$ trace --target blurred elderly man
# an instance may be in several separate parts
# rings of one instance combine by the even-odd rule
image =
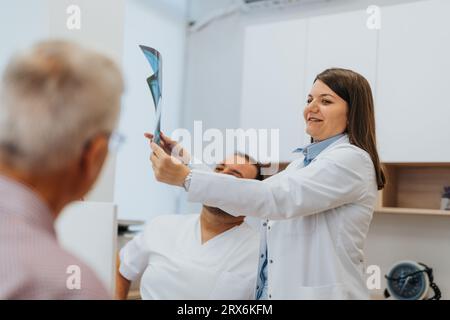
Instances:
[[[104,288],[89,268],[76,258],[63,250],[58,244],[53,224],[56,217],[67,204],[82,197],[91,189],[99,174],[108,152],[108,143],[118,119],[123,84],[120,72],[114,63],[105,57],[72,44],[61,42],[48,42],[39,44],[27,52],[14,58],[7,67],[0,86],[0,299],[100,299],[109,298]],[[73,264],[81,268],[81,289],[73,289],[66,284],[69,276],[66,272]]]

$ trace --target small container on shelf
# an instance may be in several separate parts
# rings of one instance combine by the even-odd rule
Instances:
[[[384,189],[380,191],[377,212],[378,213],[413,215],[420,215],[443,216],[450,217],[450,198],[449,191],[450,163],[383,163],[384,168],[387,179],[387,183]],[[443,186],[446,186],[443,193]]]
[[[450,186],[446,186],[445,188],[444,186],[444,191],[442,196],[441,205],[441,210],[450,210]]]

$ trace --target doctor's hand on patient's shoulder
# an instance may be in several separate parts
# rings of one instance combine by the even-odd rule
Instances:
[[[150,159],[152,163],[153,168],[155,177],[157,181],[165,183],[171,185],[178,186],[182,187],[186,178],[189,174],[191,170],[184,164],[178,159],[173,156],[169,155],[165,150],[158,145],[151,141],[151,147],[153,151]]]
[[[161,148],[169,155],[171,155],[181,161],[185,164],[189,164],[191,159],[191,157],[188,151],[181,146],[181,144],[176,141],[171,139],[163,133],[161,131],[160,138],[161,138],[160,143]],[[144,136],[150,140],[150,144],[153,141],[154,135],[150,133],[145,133]]]

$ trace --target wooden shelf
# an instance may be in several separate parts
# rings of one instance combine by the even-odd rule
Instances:
[[[375,210],[375,213],[389,214],[410,215],[422,215],[441,216],[445,216],[450,217],[450,211],[440,210],[428,209],[406,208],[387,207],[383,207]]]
[[[374,213],[413,215],[450,216],[450,211],[440,210],[441,198],[444,186],[450,186],[450,163],[384,163],[383,165],[387,178],[387,183],[384,190],[380,192],[378,206]]]

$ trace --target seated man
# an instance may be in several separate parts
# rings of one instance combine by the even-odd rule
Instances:
[[[67,204],[84,196],[96,181],[108,152],[108,142],[118,119],[123,84],[120,72],[113,62],[98,54],[65,42],[45,42],[14,58],[5,71],[0,87],[0,299],[105,299],[110,298],[103,286],[90,269],[79,260],[61,248],[58,243],[53,222]],[[77,266],[81,272],[79,280],[80,287],[71,288],[68,270],[72,266]]]
[[[201,214],[187,215],[164,215],[154,218],[146,228],[144,232],[137,236],[120,251],[120,268],[117,275],[117,299],[126,299],[131,281],[136,280],[142,274],[140,291],[143,299],[184,300],[211,299],[254,299],[258,263],[259,245],[259,234],[244,221],[244,217],[234,217],[217,208],[203,206]],[[232,175],[238,178],[253,179],[260,179],[260,169],[247,155],[235,154],[216,167],[216,172]]]

